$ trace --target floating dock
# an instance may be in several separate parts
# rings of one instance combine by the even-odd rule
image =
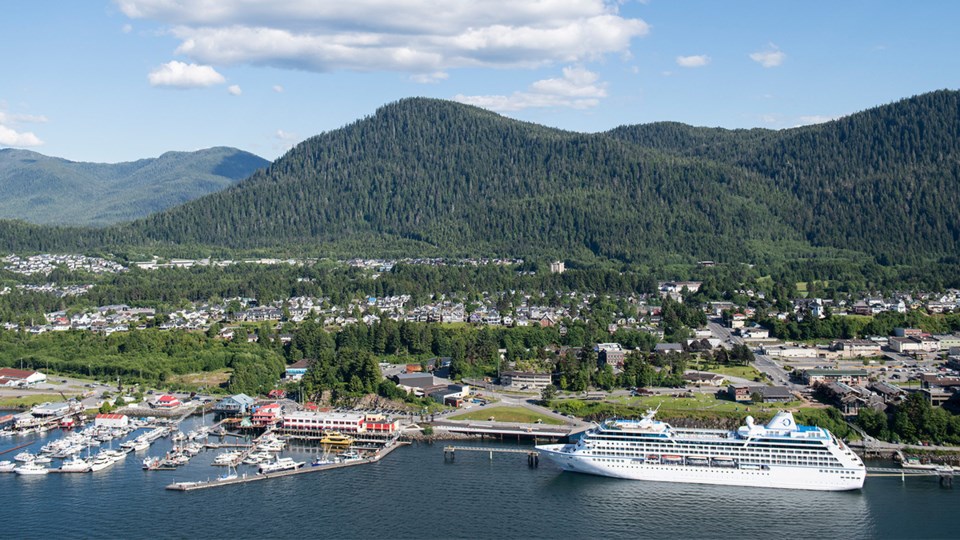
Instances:
[[[192,491],[217,487],[241,484],[270,479],[330,470],[378,462],[398,447],[410,444],[406,442],[399,442],[383,449],[372,457],[346,462],[315,466],[306,465],[300,469],[261,474],[242,475],[235,479],[227,480],[214,480],[191,482],[178,482],[167,485],[165,489],[176,491]]]

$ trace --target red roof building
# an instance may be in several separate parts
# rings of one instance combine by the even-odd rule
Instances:
[[[179,406],[182,404],[179,399],[174,396],[170,395],[163,395],[156,399],[156,407],[161,408],[174,408]]]
[[[282,419],[282,409],[279,403],[269,403],[258,408],[252,417],[252,423],[257,426],[265,427],[274,425]]]

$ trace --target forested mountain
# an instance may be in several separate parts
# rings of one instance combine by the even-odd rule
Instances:
[[[114,164],[74,162],[24,150],[0,149],[0,188],[4,195],[0,200],[0,217],[18,219],[39,224],[103,225],[142,217],[222,189],[246,177],[269,162],[252,154],[231,148],[218,147],[192,152],[168,152],[156,158]]]
[[[618,139],[682,156],[704,158],[727,163],[769,178],[777,190],[795,197],[798,204],[782,218],[814,245],[849,247],[889,260],[901,260],[910,256],[956,253],[960,233],[960,91],[936,91],[822,124],[780,131],[707,129],[667,123],[621,127],[609,133]]]
[[[960,249],[960,117],[960,93],[941,90],[823,124],[779,131],[707,129],[667,123],[623,127],[601,134],[578,134],[511,120],[474,107],[440,100],[414,98],[390,104],[351,125],[308,139],[268,167],[233,187],[129,224],[94,231],[36,228],[9,222],[0,227],[1,244],[16,249],[117,245],[203,245],[245,249],[286,247],[311,252],[334,249],[356,255],[404,254],[598,257],[629,261],[688,261],[700,259],[755,262],[769,256],[792,257],[820,252],[901,261],[952,256]]]

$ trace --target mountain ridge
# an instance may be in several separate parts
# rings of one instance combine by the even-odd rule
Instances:
[[[226,187],[246,177],[258,168],[270,163],[248,152],[226,147],[214,147],[193,152],[166,152],[159,157],[116,163],[79,162],[19,149],[0,149],[0,185],[6,195],[0,202],[0,217],[25,220],[38,224],[79,225],[106,225],[142,217]]]
[[[90,234],[62,228],[46,231],[12,223],[0,229],[9,242],[27,246],[37,244],[200,246],[235,249],[275,249],[377,255],[401,250],[410,255],[498,255],[549,257],[598,257],[626,261],[686,262],[706,259],[745,262],[823,252],[893,262],[950,256],[960,248],[960,92],[936,91],[863,111],[826,123],[783,130],[729,130],[662,123],[618,127],[608,132],[585,134],[516,121],[476,107],[430,98],[409,98],[386,105],[346,126],[311,137],[239,184],[148,217]]]

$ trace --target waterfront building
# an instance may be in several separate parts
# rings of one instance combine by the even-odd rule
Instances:
[[[325,430],[331,430],[346,433],[358,433],[365,432],[366,426],[364,422],[365,418],[363,414],[313,411],[297,411],[284,415],[282,425],[285,430],[310,431],[321,432]]]
[[[242,393],[227,397],[219,401],[215,406],[213,410],[218,413],[226,415],[235,416],[247,414],[252,408],[255,402],[254,398]]]
[[[180,400],[172,395],[166,394],[158,397],[155,403],[155,407],[160,408],[168,409],[172,409],[178,407],[182,404]]]
[[[252,422],[255,426],[264,427],[272,426],[283,420],[282,419],[282,406],[278,403],[271,403],[260,406],[253,414]]]
[[[126,415],[113,413],[102,413],[95,416],[95,427],[116,428],[125,428],[129,426],[129,419]]]

